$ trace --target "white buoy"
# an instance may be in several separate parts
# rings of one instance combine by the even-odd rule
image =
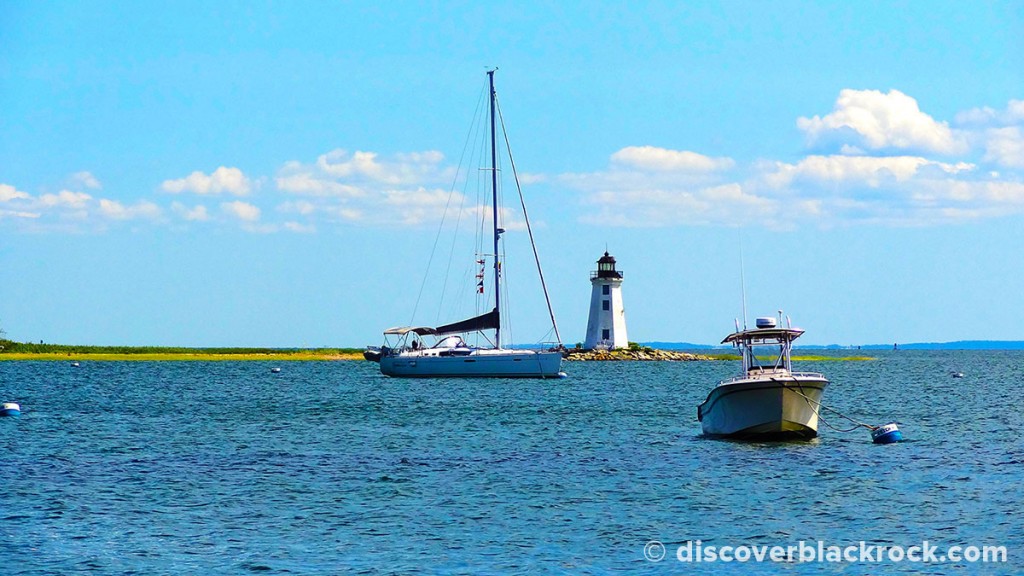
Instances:
[[[271,372],[274,373],[280,373],[281,371],[282,370],[278,367],[273,367],[275,368],[271,368]]]
[[[0,407],[0,417],[5,416],[20,416],[20,405],[16,403],[12,402],[2,403],[2,407]]]
[[[80,366],[79,362],[75,361],[76,362],[72,362],[71,365],[73,367],[78,367]]]
[[[877,444],[883,444],[894,443],[902,441],[902,435],[895,423],[888,423],[888,424],[874,428],[871,433],[873,442]]]

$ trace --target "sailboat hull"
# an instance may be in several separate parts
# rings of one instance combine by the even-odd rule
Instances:
[[[394,377],[497,377],[520,378],[556,378],[562,376],[561,369],[562,355],[558,352],[546,352],[527,350],[473,350],[470,354],[442,356],[430,354],[429,352],[407,352],[385,356],[380,359],[380,369],[382,374]]]

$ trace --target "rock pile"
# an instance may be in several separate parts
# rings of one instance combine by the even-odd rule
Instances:
[[[715,359],[709,356],[684,352],[668,351],[649,348],[631,349],[595,350],[569,349],[566,359],[572,361],[702,361]]]

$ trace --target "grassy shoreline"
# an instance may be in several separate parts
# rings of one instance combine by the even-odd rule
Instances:
[[[90,346],[24,343],[0,339],[0,361],[34,360],[41,361],[325,361],[362,359],[362,349],[348,348],[287,349],[261,348],[201,348],[134,346]]]
[[[93,353],[13,352],[0,354],[0,361],[161,361],[318,361],[363,360],[362,354],[351,352],[314,352],[304,351],[298,352],[264,353],[206,353],[202,352],[188,353]]]

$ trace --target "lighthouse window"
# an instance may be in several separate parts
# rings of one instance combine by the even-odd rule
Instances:
[[[608,329],[603,329],[602,332],[602,339],[605,340],[609,340],[610,338],[610,330]]]
[[[610,310],[610,301],[608,300],[603,300],[602,303],[602,309],[606,311]]]
[[[605,295],[609,295],[610,293],[610,286],[606,284],[602,286],[602,294]]]

